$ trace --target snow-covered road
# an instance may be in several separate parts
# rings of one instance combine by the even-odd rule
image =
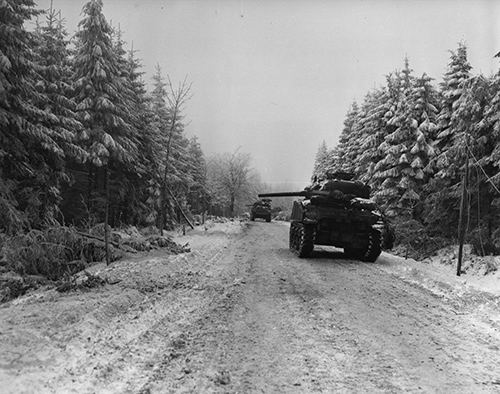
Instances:
[[[199,229],[182,239],[191,241],[192,253],[168,257],[159,253],[114,263],[110,268],[96,267],[100,274],[122,281],[97,290],[61,295],[51,291],[5,304],[0,310],[0,384],[10,392],[285,392],[497,392],[500,388],[500,324],[486,313],[481,298],[462,299],[435,293],[413,281],[403,279],[387,267],[395,264],[383,255],[373,264],[346,260],[340,250],[317,248],[312,259],[299,259],[288,250],[288,226],[282,223],[251,222],[218,224],[206,231]]]

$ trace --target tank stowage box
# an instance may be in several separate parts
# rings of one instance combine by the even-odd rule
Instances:
[[[270,222],[271,220],[271,199],[266,198],[258,201],[253,204],[251,209],[250,216],[250,220],[253,221],[257,218],[261,218],[266,220],[266,222]]]
[[[292,210],[289,243],[289,248],[300,257],[307,257],[311,255],[315,245],[328,245],[343,248],[345,253],[348,257],[370,262],[374,262],[380,254],[383,249],[391,249],[394,241],[394,234],[388,223],[374,202],[370,200],[370,187],[358,181],[352,181],[352,176],[342,173],[338,175],[334,174],[328,180],[317,182],[301,191],[297,192],[269,193],[259,194],[259,197],[273,197],[292,196],[305,197],[300,201],[294,201]]]

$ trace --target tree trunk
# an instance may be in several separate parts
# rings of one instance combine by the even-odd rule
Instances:
[[[163,236],[163,232],[165,224],[166,213],[165,202],[165,188],[164,184],[161,185],[160,194],[160,203],[159,212],[160,210],[159,225],[160,235]]]
[[[231,195],[230,202],[230,217],[234,217],[234,212],[235,200],[235,196],[233,195]]]
[[[463,254],[463,246],[465,237],[466,227],[464,222],[466,209],[468,210],[467,185],[468,179],[469,155],[467,150],[466,158],[465,171],[463,178],[462,189],[462,193],[460,209],[459,214],[459,224],[458,231],[459,243],[458,258],[456,275],[459,276],[461,275],[461,271]]]
[[[106,165],[104,169],[105,173],[104,175],[105,185],[105,246],[106,264],[109,265],[110,263],[109,236],[109,230],[108,226],[109,216],[109,188],[108,169],[108,165]]]
[[[160,223],[160,235],[163,236],[163,231],[166,220],[166,198],[167,180],[169,161],[172,140],[173,128],[170,131],[170,133],[167,145],[167,152],[165,162],[165,167],[162,181],[161,185],[160,202],[161,206],[160,207],[160,216],[161,214]]]
[[[91,207],[92,202],[92,198],[93,178],[92,166],[90,163],[88,166],[88,174],[87,179],[88,177],[87,194],[87,205],[86,203],[87,212],[88,224],[87,222],[88,227],[88,231],[90,231],[91,227],[91,219],[92,205]]]

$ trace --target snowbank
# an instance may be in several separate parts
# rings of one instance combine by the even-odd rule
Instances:
[[[436,255],[421,262],[411,259],[407,259],[383,252],[377,262],[382,269],[412,283],[418,284],[441,296],[452,297],[476,296],[480,293],[488,293],[494,297],[500,297],[500,272],[491,269],[500,265],[500,256],[472,257],[466,250],[463,266],[465,272],[460,277],[456,276],[456,268],[457,260],[451,248],[447,248]],[[485,298],[490,298],[485,294]]]

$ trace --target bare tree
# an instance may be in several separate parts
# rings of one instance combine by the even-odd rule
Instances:
[[[208,162],[208,178],[209,186],[212,197],[214,203],[228,208],[229,212],[229,216],[234,217],[238,206],[252,199],[257,191],[255,186],[259,183],[258,177],[254,170],[250,167],[251,157],[248,153],[241,153],[238,148],[235,152],[212,156]]]
[[[169,76],[167,74],[167,80],[166,102],[169,114],[169,123],[166,147],[166,153],[163,165],[163,173],[161,177],[160,194],[160,213],[159,224],[160,234],[163,235],[163,231],[166,219],[166,209],[167,193],[174,197],[168,187],[168,178],[173,139],[175,134],[181,131],[183,126],[181,122],[182,118],[181,114],[187,101],[191,98],[191,91],[192,83],[187,83],[187,77],[175,87],[174,86]]]

